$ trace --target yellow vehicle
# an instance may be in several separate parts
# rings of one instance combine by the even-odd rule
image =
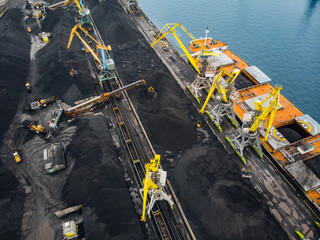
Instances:
[[[44,127],[42,125],[32,122],[31,122],[25,126],[28,128],[30,128],[28,129],[36,133],[44,133],[46,132]]]
[[[26,90],[29,94],[32,90],[31,89],[31,85],[28,81],[25,85],[26,89]]]
[[[17,151],[13,153],[14,158],[16,162],[17,163],[21,162],[21,158]]]
[[[49,104],[53,102],[56,99],[53,95],[52,97],[47,98],[39,100],[39,101],[32,102],[30,105],[26,105],[25,108],[28,110],[37,110],[41,109],[45,107]]]

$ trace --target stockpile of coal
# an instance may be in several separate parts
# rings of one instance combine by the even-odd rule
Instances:
[[[139,221],[139,217],[136,213],[122,172],[115,148],[111,140],[105,121],[101,116],[97,116],[75,121],[69,124],[63,118],[58,131],[54,133],[55,140],[67,145],[66,151],[67,169],[50,176],[45,173],[43,167],[37,165],[41,160],[41,150],[35,159],[27,159],[27,154],[22,150],[29,146],[28,151],[36,151],[51,143],[49,139],[35,135],[24,128],[20,128],[19,120],[27,116],[37,117],[37,113],[30,113],[23,110],[23,106],[31,101],[52,96],[56,96],[69,105],[74,105],[74,101],[82,99],[96,94],[95,90],[96,80],[90,74],[88,63],[91,56],[85,54],[79,40],[75,36],[69,53],[66,49],[71,29],[76,23],[73,14],[68,10],[58,9],[53,12],[48,12],[46,19],[42,23],[42,30],[46,32],[52,32],[52,37],[47,45],[38,51],[33,62],[29,62],[30,39],[37,40],[36,29],[29,35],[25,29],[20,25],[22,15],[18,9],[10,9],[4,18],[0,21],[2,30],[1,35],[2,56],[1,61],[1,83],[3,87],[1,91],[1,111],[8,113],[8,119],[3,118],[9,125],[16,112],[20,96],[22,96],[18,109],[18,114],[14,120],[12,126],[5,136],[1,156],[12,156],[13,148],[21,149],[22,160],[21,164],[15,164],[14,159],[0,158],[4,165],[0,170],[0,180],[7,185],[1,185],[0,212],[1,216],[0,225],[0,239],[19,239],[21,234],[23,239],[33,239],[37,236],[41,239],[62,239],[61,227],[53,212],[78,204],[83,204],[84,226],[88,239],[142,239],[143,235]],[[76,127],[76,132],[71,134],[71,143],[64,143],[62,133]],[[25,94],[24,85],[27,80],[31,82],[33,93]],[[71,77],[69,73],[73,67],[79,74]],[[8,128],[3,123],[1,131],[5,132]],[[19,176],[19,185],[14,175]],[[1,21],[7,18],[7,22]],[[46,202],[47,197],[51,200]],[[13,100],[14,104],[10,105]]]
[[[0,212],[1,216],[0,223],[0,238],[4,240],[10,239],[14,240],[20,238],[20,229],[22,217],[24,210],[23,202],[24,200],[24,191],[19,184],[17,180],[13,174],[5,169],[0,161],[0,183],[1,181],[0,190]],[[13,161],[13,159],[8,159],[8,161]]]
[[[41,98],[51,96],[55,96],[61,98],[66,104],[73,105],[75,101],[91,96],[95,94],[94,85],[94,80],[90,75],[87,58],[90,57],[84,55],[79,39],[75,36],[69,51],[66,50],[71,30],[74,27],[75,23],[73,14],[69,11],[61,9],[58,9],[53,12],[49,11],[45,20],[44,20],[42,29],[46,32],[52,32],[52,40],[43,48],[37,53],[37,75],[32,84],[36,90],[32,92],[32,98]],[[72,68],[76,70],[79,73],[73,77],[69,74]]]
[[[118,158],[104,119],[100,117],[90,117],[82,120],[78,120],[73,124],[78,128],[73,140],[67,148],[68,154],[68,160],[75,159],[75,164],[62,189],[62,196],[68,206],[83,204],[84,223],[87,239],[108,239],[112,237],[122,239],[130,239],[135,237],[142,238],[142,231],[123,176]],[[69,52],[65,51],[71,30],[75,23],[72,14],[65,10],[58,10],[48,14],[44,27],[48,29],[52,28],[53,40],[38,53],[39,65],[39,76],[35,84],[42,94],[57,96],[70,105],[74,105],[74,101],[95,95],[95,85],[98,81],[90,76],[88,61],[92,57],[84,54],[79,39],[74,38]],[[69,73],[72,67],[79,74],[71,78]]]
[[[113,56],[119,73],[123,81],[127,83],[143,78],[155,89],[156,94],[146,92],[140,89],[133,89],[128,92],[132,99],[142,122],[156,150],[162,157],[162,164],[168,172],[168,176],[172,182],[191,225],[198,239],[287,239],[286,235],[271,215],[266,205],[261,199],[259,195],[248,182],[241,180],[238,157],[234,154],[229,156],[207,127],[202,123],[202,128],[196,128],[196,123],[202,119],[194,108],[191,102],[177,84],[168,71],[132,22],[115,0],[111,0],[91,9],[92,14],[106,44],[111,44],[113,49]]]
[[[9,9],[5,15],[0,20],[0,108],[1,112],[0,123],[0,140],[2,145],[3,137],[16,113],[19,101],[24,91],[24,86],[28,74],[29,58],[30,42],[26,32],[20,24],[22,14],[19,9]],[[20,229],[23,212],[23,208],[24,192],[14,175],[3,166],[2,162],[15,162],[12,155],[8,158],[1,157],[0,168],[0,239],[20,239]]]
[[[119,239],[143,239],[142,231],[139,223],[139,219],[137,215],[121,170],[119,161],[109,134],[105,119],[99,118],[89,118],[89,120],[79,120],[76,125],[78,129],[76,137],[69,147],[69,152],[76,160],[76,165],[63,189],[64,198],[69,206],[80,204],[84,205],[85,228],[87,239],[108,239],[112,238]]]
[[[30,41],[26,31],[20,24],[22,14],[19,9],[9,9],[5,15],[1,18],[0,25],[0,74],[0,106],[2,114],[0,120],[1,129],[0,130],[0,139],[8,128],[12,120],[15,115],[19,100],[24,89],[24,87],[28,73],[30,45]]]

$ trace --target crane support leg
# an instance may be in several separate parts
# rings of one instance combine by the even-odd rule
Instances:
[[[199,99],[202,95],[201,91],[204,89],[210,89],[211,85],[211,83],[209,79],[205,77],[202,77],[199,75],[198,74],[196,78],[188,88],[192,94],[196,99]]]
[[[227,103],[224,103],[220,101],[212,108],[214,109],[209,110],[207,113],[211,119],[219,128],[222,133],[221,126],[222,120],[224,116],[227,116],[231,122],[235,125],[236,129],[238,126],[238,125],[233,108],[233,102],[231,101]]]
[[[246,165],[246,163],[244,157],[243,151],[246,146],[252,146],[261,158],[263,157],[262,155],[262,151],[261,144],[259,140],[259,132],[257,131],[251,134],[252,133],[245,133],[241,128],[240,134],[236,137],[234,139],[230,139],[230,142],[239,156],[239,158],[240,156]]]
[[[152,189],[148,191],[149,196],[151,196],[150,202],[149,203],[147,207],[147,214],[150,216],[151,211],[156,201],[164,200],[168,202],[171,207],[172,207],[174,203],[173,202],[170,196],[161,189],[159,188],[157,189]]]

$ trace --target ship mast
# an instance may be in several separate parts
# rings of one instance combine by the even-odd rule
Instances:
[[[207,38],[209,31],[207,26],[206,32],[205,30],[206,35],[205,40],[205,44],[203,45],[207,45]]]

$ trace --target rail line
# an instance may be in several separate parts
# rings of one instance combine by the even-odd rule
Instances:
[[[136,183],[141,189],[143,186],[142,182],[145,175],[144,164],[151,158],[145,153],[143,153],[143,150],[137,150],[135,142],[139,139],[134,140],[131,133],[126,124],[126,116],[123,115],[121,111],[121,106],[117,103],[121,103],[121,100],[117,101],[122,97],[116,95],[110,98],[110,104],[112,108],[113,115],[118,125],[124,144],[125,142],[126,150],[131,160],[132,168],[134,169],[133,173],[137,181]],[[158,236],[164,240],[179,239],[193,239],[189,236],[186,238],[182,236],[184,235],[180,231],[176,220],[172,220],[171,218],[175,217],[174,214],[170,214],[171,209],[167,209],[169,207],[162,203],[156,203],[152,210],[151,219],[154,225],[158,232]],[[117,89],[123,86],[123,84],[116,70],[115,69],[115,73],[118,81],[111,79],[107,81],[103,81],[102,87],[103,85],[105,91],[112,91]],[[90,14],[89,17],[93,27],[93,31],[94,35],[99,42],[104,45],[103,40]],[[86,36],[84,36],[86,41],[91,47],[94,43]],[[128,96],[126,92],[120,95],[124,95],[131,104]],[[151,148],[150,155],[154,154],[154,150]],[[143,155],[144,159],[139,158]],[[170,193],[173,190],[168,189]],[[96,62],[91,58],[94,63]],[[97,88],[96,91],[100,91]],[[192,236],[194,234],[189,234]],[[98,72],[95,73],[98,75]],[[134,113],[136,115],[135,110]],[[145,134],[144,129],[143,132]]]

